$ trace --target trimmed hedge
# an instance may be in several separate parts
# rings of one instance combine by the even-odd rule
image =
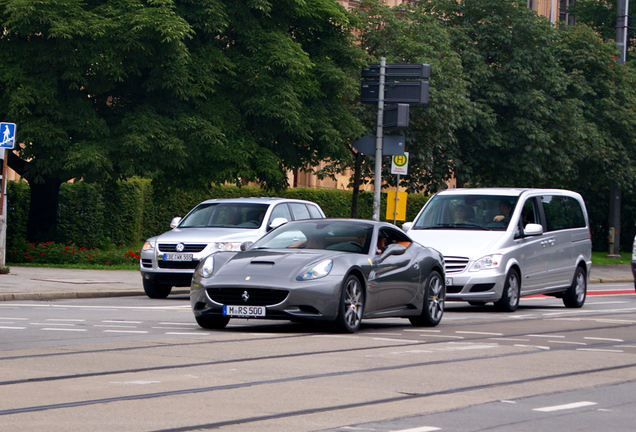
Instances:
[[[279,194],[256,187],[212,186],[205,190],[189,191],[154,189],[150,181],[145,179],[130,179],[107,185],[79,182],[63,184],[60,189],[58,219],[54,242],[81,247],[107,249],[114,246],[133,246],[150,237],[168,230],[170,221],[176,216],[183,216],[197,204],[207,199],[259,196],[276,196],[309,200],[318,203],[328,217],[350,217],[353,191],[341,190],[298,188],[289,189]],[[9,182],[7,194],[8,203],[7,222],[7,250],[25,250],[26,225],[29,203],[29,186],[24,182]],[[358,207],[359,218],[371,220],[373,208],[373,192],[360,192]],[[429,196],[410,194],[407,201],[407,221],[412,221]],[[386,214],[386,193],[382,193],[380,217],[383,221]]]

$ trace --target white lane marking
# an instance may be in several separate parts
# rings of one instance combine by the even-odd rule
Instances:
[[[40,330],[45,331],[67,331],[84,332],[88,330],[86,329],[68,328],[43,328]]]
[[[513,338],[488,338],[492,340],[503,341],[516,341],[525,342],[529,342],[529,339]]]
[[[196,332],[165,332],[166,335],[182,335],[201,336],[208,336],[212,335],[212,333],[202,332],[194,333]]]
[[[483,332],[471,331],[457,331],[454,333],[458,334],[462,334],[481,335],[499,336],[503,336],[503,334],[501,333]]]
[[[33,323],[29,323],[29,325],[40,326],[48,326],[52,325],[57,326],[75,326],[75,324],[67,323],[45,323],[31,322]]]
[[[636,346],[628,345],[623,345],[621,346],[617,346],[615,347],[628,348],[636,348]]]
[[[594,402],[583,401],[581,402],[577,402],[568,404],[553,406],[538,408],[533,409],[533,411],[548,412],[552,412],[564,410],[573,409],[589,406],[598,405]]]
[[[28,320],[28,318],[16,318],[0,317],[0,320],[4,320],[17,321],[19,320],[24,321]]]
[[[166,322],[159,322],[158,325],[168,325],[187,326],[196,326],[199,324],[193,323],[184,323]]]
[[[419,329],[404,329],[404,331],[413,332],[419,332],[437,333],[441,333],[441,330],[437,330],[429,329],[431,330]]]
[[[533,334],[524,335],[527,337],[532,337],[549,338],[565,338],[565,336],[561,335],[545,335]]]
[[[442,335],[434,335],[426,334],[422,334],[419,336],[426,337],[443,338],[458,339],[462,340],[466,338],[460,336]]]
[[[412,343],[417,341],[412,340],[408,340],[392,338],[378,338],[376,337],[372,339],[378,341],[384,341],[397,342]]]
[[[116,325],[113,324],[105,324],[101,325],[93,325],[93,327],[100,328],[137,328],[137,326]]]
[[[17,330],[22,329],[26,329],[26,327],[14,327],[4,326],[0,326],[0,329],[5,329],[9,330],[13,329]]]
[[[425,427],[420,427],[408,429],[394,430],[389,432],[429,432],[441,430],[441,429],[436,427],[424,426]]]
[[[513,346],[518,347],[523,347],[540,349],[545,350],[550,350],[550,347],[544,346],[525,345],[522,344],[516,344]]]
[[[146,334],[149,332],[147,331],[143,331],[123,330],[105,330],[102,332],[107,333],[119,333],[138,334]]]
[[[337,335],[314,335],[311,337],[320,338],[333,338],[352,339],[359,339],[359,337],[357,336]]]
[[[581,342],[577,342],[559,341],[550,341],[550,340],[547,342],[556,343],[564,344],[577,345],[588,345],[585,343]]]
[[[584,348],[578,348],[577,351],[583,351],[602,352],[607,352],[622,353],[625,351],[621,350],[616,350],[602,349]]]
[[[616,301],[598,302],[589,302],[588,300],[587,304],[590,305],[596,305],[615,304],[621,304],[630,303],[627,301]]]
[[[85,322],[85,319],[58,319],[52,318],[50,319],[46,319],[46,321],[63,322]]]
[[[624,340],[622,339],[605,338],[593,337],[584,337],[584,339],[589,340],[601,341],[616,342],[624,342]]]
[[[162,382],[160,381],[143,381],[139,380],[140,381],[115,382],[111,382],[111,384],[115,384],[136,385],[140,385],[157,384]]]
[[[541,314],[544,316],[569,315],[580,314],[586,314],[597,313],[600,311],[607,314],[630,313],[636,310],[636,308],[621,308],[619,309],[605,309],[601,310],[591,309],[587,310],[583,309],[578,309],[574,311],[566,311],[547,313]]]
[[[143,322],[141,321],[133,321],[115,320],[103,320],[100,322],[106,323],[125,324],[140,324]]]
[[[42,308],[71,309],[89,309],[112,310],[122,309],[123,310],[149,310],[156,311],[177,310],[184,309],[184,307],[178,306],[107,306],[101,305],[97,306],[85,305],[70,305],[48,304],[39,304],[35,303],[33,304],[13,304],[12,308],[21,307]],[[187,307],[189,310],[190,306]]]
[[[365,335],[378,336],[403,336],[399,333],[393,333],[385,332],[387,333],[379,332],[367,332],[369,333],[365,333]]]

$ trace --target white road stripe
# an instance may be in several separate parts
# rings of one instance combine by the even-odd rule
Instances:
[[[503,334],[501,333],[481,332],[473,331],[457,331],[454,333],[459,334],[463,334],[482,335],[499,336],[503,336]]]
[[[583,401],[581,402],[577,402],[568,404],[553,406],[538,408],[533,409],[533,411],[548,412],[553,412],[557,411],[573,409],[589,406],[598,405],[594,402]]]
[[[107,333],[120,333],[139,334],[146,334],[149,332],[147,331],[142,331],[124,330],[105,330],[102,332]]]
[[[547,335],[533,334],[524,335],[527,337],[532,337],[549,338],[565,338],[565,336],[561,335]]]
[[[584,339],[589,340],[601,341],[616,342],[624,342],[624,340],[620,339],[607,338],[591,337],[584,337]]]
[[[424,426],[425,427],[420,427],[408,429],[396,430],[390,431],[393,432],[429,432],[441,430],[441,429],[436,427]]]
[[[602,349],[584,348],[578,348],[577,351],[583,351],[602,352],[608,352],[621,353],[625,351],[621,350],[616,350]]]
[[[40,330],[45,331],[67,331],[84,332],[88,330],[86,329],[68,328],[43,328]]]
[[[26,327],[14,327],[4,326],[0,326],[0,329],[5,329],[9,330],[14,329],[18,330],[19,329],[26,329]]]

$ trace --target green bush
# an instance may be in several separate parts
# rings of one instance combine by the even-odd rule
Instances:
[[[26,229],[29,201],[29,186],[23,182],[8,182],[7,263],[124,265],[135,261],[136,249],[145,239],[167,231],[172,218],[178,216],[183,217],[197,204],[210,198],[228,198],[258,196],[275,196],[274,192],[255,187],[215,186],[195,191],[169,190],[154,187],[150,181],[145,179],[131,179],[110,184],[95,184],[83,182],[65,183],[60,190],[58,220],[55,238],[51,242],[35,245],[26,242]],[[319,204],[328,217],[350,217],[353,192],[346,190],[291,188],[277,195],[282,197],[311,200]],[[373,210],[373,193],[361,191],[359,195],[358,218],[371,219]],[[407,198],[407,220],[412,220],[429,197],[415,194]],[[383,221],[386,214],[386,194],[382,193],[380,216]]]

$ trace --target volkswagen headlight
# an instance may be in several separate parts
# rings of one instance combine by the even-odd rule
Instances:
[[[304,273],[299,276],[299,279],[304,280],[309,280],[318,279],[327,276],[331,270],[333,266],[333,260],[324,260],[314,265],[307,269]]]
[[[199,271],[200,275],[204,278],[208,278],[213,275],[214,265],[214,259],[213,255],[210,255],[204,260],[202,265],[199,267]]]
[[[215,242],[212,246],[212,251],[240,251],[241,242]]]
[[[154,250],[155,246],[155,242],[153,241],[145,241],[142,247],[142,251],[145,251]]]
[[[492,269],[496,268],[501,264],[502,258],[502,254],[492,254],[494,255],[489,255],[481,258],[476,261],[471,267],[469,271],[474,272],[488,269]]]

